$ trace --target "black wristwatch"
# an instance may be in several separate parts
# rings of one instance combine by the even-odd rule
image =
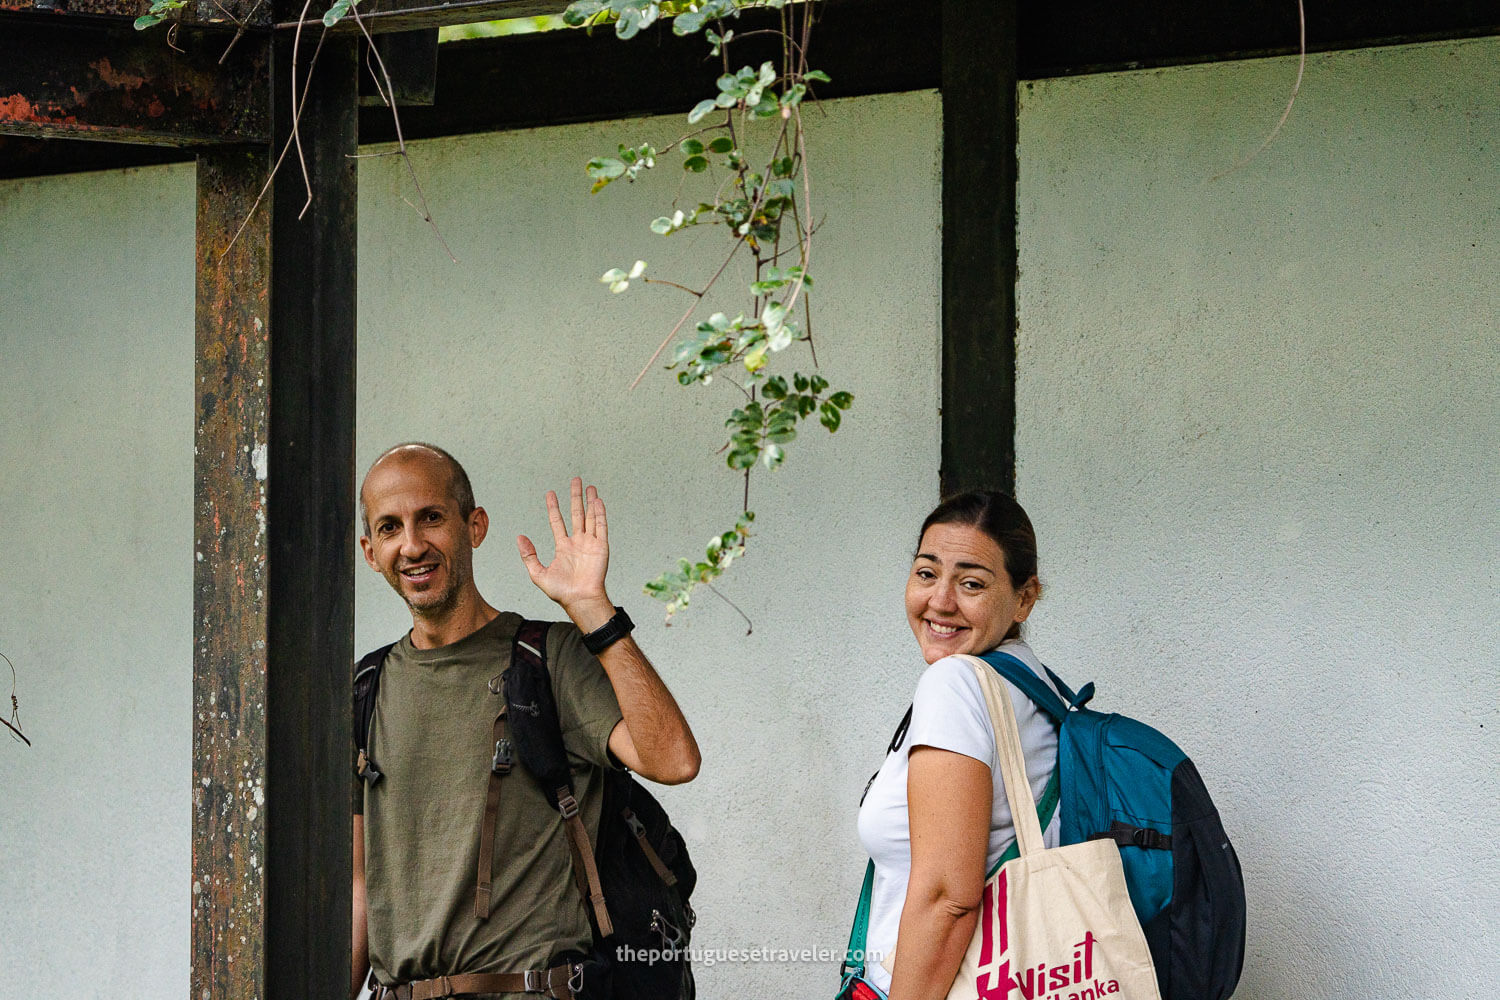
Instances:
[[[634,624],[623,608],[616,606],[615,613],[605,624],[583,636],[583,643],[590,653],[597,656],[612,644],[628,635],[634,629]]]

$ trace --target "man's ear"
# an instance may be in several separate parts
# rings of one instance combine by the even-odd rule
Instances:
[[[361,536],[359,540],[360,546],[365,560],[368,566],[375,571],[381,572],[375,558],[373,545],[367,536]]]
[[[489,525],[489,519],[486,511],[481,507],[476,507],[469,519],[469,529],[472,548],[478,548],[486,536]]]

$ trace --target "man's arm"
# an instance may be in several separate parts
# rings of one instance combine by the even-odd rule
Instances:
[[[623,719],[609,734],[608,749],[625,765],[647,779],[668,784],[687,782],[696,776],[702,759],[696,742],[678,704],[634,640],[627,635],[598,654],[618,701]],[[586,497],[580,478],[573,478],[570,488],[571,535],[565,527],[555,492],[547,493],[548,514],[556,548],[552,563],[541,564],[534,545],[525,535],[517,537],[518,550],[533,582],[563,609],[584,635],[604,625],[616,613],[604,587],[608,563],[608,532],[604,506],[594,487],[588,487]]]
[[[356,814],[353,818],[352,940],[350,994],[351,1000],[360,994],[368,974],[368,947],[365,886],[365,856],[363,830],[363,816]]]

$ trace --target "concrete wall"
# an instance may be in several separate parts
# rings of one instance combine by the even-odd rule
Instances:
[[[596,279],[607,267],[645,257],[655,275],[702,283],[717,242],[657,238],[646,227],[675,191],[678,172],[590,198],[583,164],[628,135],[665,144],[676,122],[583,126],[420,144],[415,155],[433,211],[461,263],[453,265],[402,201],[404,169],[396,160],[365,160],[362,173],[359,463],[398,440],[425,437],[450,447],[468,466],[493,528],[476,561],[480,586],[493,602],[539,616],[553,614],[514,555],[516,533],[547,539],[542,493],[580,472],[599,486],[610,507],[613,596],[640,622],[639,637],[682,700],[707,749],[701,780],[661,795],[689,838],[701,871],[698,939],[706,948],[841,948],[861,867],[852,819],[859,791],[916,676],[899,602],[911,532],[937,493],[938,100],[926,93],[830,105],[814,136],[821,230],[815,322],[821,363],[857,400],[836,440],[813,424],[780,471],[755,477],[752,498],[763,534],[720,588],[755,620],[752,637],[730,609],[706,593],[668,629],[639,586],[734,522],[743,486],[715,455],[736,391],[724,384],[688,391],[657,370],[632,394],[626,387],[680,312],[679,293],[654,287],[612,297]],[[40,524],[0,555],[0,646],[22,669],[23,713],[36,748],[0,747],[0,978],[17,981],[40,969],[77,969],[77,996],[157,997],[187,990],[191,653],[192,169],[170,169],[0,185],[0,357],[4,357],[0,499],[11,523]],[[746,980],[767,993],[829,983],[835,973],[828,963],[718,965],[701,971],[704,996],[724,995]],[[360,563],[356,629],[361,649],[389,640],[410,625],[401,603]],[[848,718],[881,717],[875,733],[853,740]],[[892,151],[879,163],[866,161],[866,140]]]
[[[659,796],[687,836],[700,874],[695,943],[709,949],[843,948],[863,866],[853,823],[859,794],[907,700],[918,669],[900,600],[914,532],[937,495],[939,104],[931,93],[830,104],[812,127],[819,217],[814,328],[822,368],[857,394],[853,410],[834,439],[815,424],[789,447],[786,466],[751,481],[759,535],[719,588],[754,619],[753,635],[727,606],[705,592],[668,628],[640,585],[733,524],[744,486],[713,453],[726,441],[723,423],[740,393],[725,383],[685,390],[658,367],[632,393],[628,386],[685,307],[685,294],[657,286],[611,295],[597,279],[605,269],[646,258],[650,273],[700,287],[718,266],[722,230],[658,238],[646,226],[669,203],[678,183],[677,154],[663,157],[662,175],[590,196],[583,164],[621,142],[669,142],[679,121],[582,126],[458,139],[423,146],[418,162],[430,207],[461,263],[448,261],[419,217],[399,203],[405,180],[398,160],[368,160],[361,176],[360,465],[397,441],[415,438],[443,443],[465,463],[491,519],[490,537],[476,555],[476,581],[492,602],[539,617],[558,614],[523,572],[513,539],[524,532],[551,558],[543,494],[579,473],[598,484],[611,518],[611,595],[639,622],[638,638],[684,706],[705,750],[701,778]],[[703,997],[786,995],[833,988],[835,963],[723,963],[699,972]],[[380,577],[360,567],[356,645],[366,649],[403,633],[411,618]],[[876,719],[868,733],[849,722]]]
[[[1315,56],[1287,129],[1253,164],[1215,183],[1207,179],[1256,146],[1278,115],[1295,66],[1278,60],[1053,81],[1022,91],[1019,492],[1037,520],[1048,593],[1032,622],[1036,647],[1067,676],[1100,681],[1103,702],[1157,721],[1198,759],[1244,860],[1252,903],[1244,997],[1483,996],[1496,968],[1496,673],[1490,652],[1497,569],[1496,128],[1496,41]],[[547,614],[514,557],[513,535],[546,536],[540,493],[585,473],[611,505],[614,591],[702,736],[707,760],[699,781],[661,796],[688,835],[702,874],[696,942],[707,948],[841,947],[861,863],[853,827],[854,802],[913,686],[917,667],[899,604],[912,529],[936,497],[939,100],[921,94],[833,104],[815,126],[822,236],[816,321],[820,359],[858,398],[837,439],[814,427],[783,469],[753,487],[763,534],[723,589],[755,618],[754,635],[708,594],[666,630],[637,586],[732,520],[740,486],[712,457],[730,390],[681,390],[660,372],[625,390],[680,308],[669,289],[605,293],[597,274],[644,256],[658,276],[702,278],[710,249],[647,233],[675,178],[588,196],[581,164],[624,138],[665,140],[669,122],[582,126],[420,144],[417,165],[457,266],[402,203],[399,163],[365,160],[361,177],[360,463],[399,438],[437,439],[468,464],[494,525],[476,563],[481,587],[496,603]],[[158,170],[0,185],[0,505],[15,533],[0,553],[0,648],[17,661],[31,750],[0,744],[0,978],[16,983],[49,968],[81,971],[76,996],[155,997],[186,989],[190,746],[191,170]],[[829,990],[830,964],[725,963],[699,970],[703,997]],[[403,609],[376,576],[359,570],[357,645],[368,648],[405,628]]]
[[[1489,40],[1312,56],[1293,114],[1276,142],[1249,165],[1217,181],[1209,179],[1258,145],[1279,114],[1297,67],[1284,59],[1051,81],[1022,89],[1019,495],[1037,521],[1048,592],[1034,620],[1037,647],[1067,676],[1097,679],[1110,705],[1158,721],[1197,759],[1244,862],[1251,917],[1243,997],[1489,997],[1499,968],[1500,858],[1495,846],[1500,748],[1494,625],[1500,557],[1500,178],[1495,141],[1500,131],[1500,43]]]
[[[21,719],[34,745],[29,749],[0,733],[0,977],[9,992],[31,989],[60,997],[185,996],[188,989],[191,741],[193,182],[191,166],[0,184],[0,509],[6,532],[0,551],[0,649],[17,668]],[[11,673],[0,661],[0,708],[8,717]]]

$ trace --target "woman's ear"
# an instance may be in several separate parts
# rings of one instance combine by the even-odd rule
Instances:
[[[1033,575],[1022,587],[1018,593],[1019,601],[1014,621],[1018,623],[1025,621],[1041,596],[1041,585],[1037,576]]]

